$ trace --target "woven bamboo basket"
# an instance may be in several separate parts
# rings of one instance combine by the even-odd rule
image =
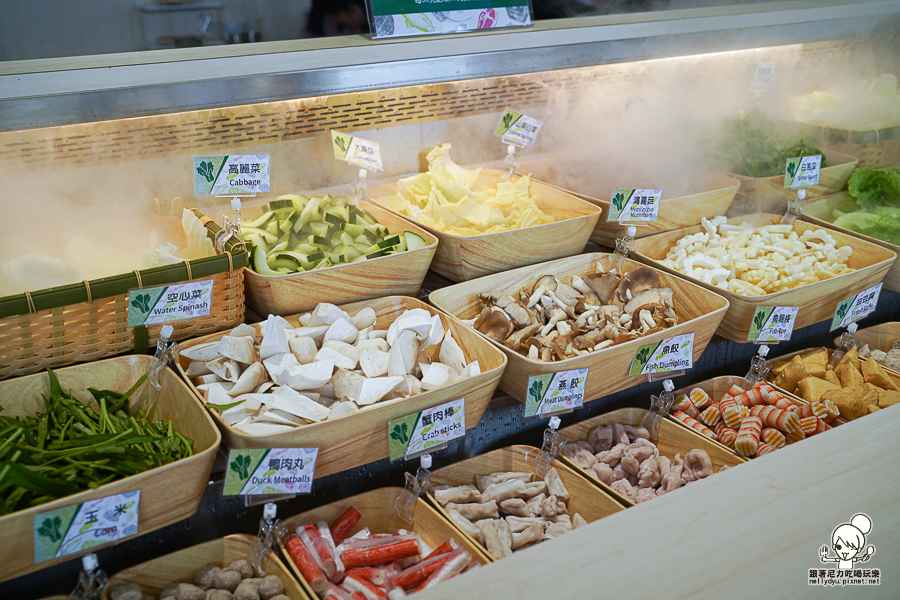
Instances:
[[[248,267],[243,271],[247,288],[247,304],[260,315],[276,314],[285,315],[311,310],[320,302],[325,301],[338,304],[360,301],[390,295],[417,295],[437,248],[437,238],[430,233],[393,213],[366,201],[360,206],[368,211],[392,233],[411,231],[421,236],[426,242],[426,247],[356,263],[335,266],[301,273],[272,276],[258,274]],[[251,213],[248,218],[255,216]]]
[[[475,427],[479,423],[496,388],[506,362],[504,356],[481,337],[460,323],[442,315],[444,329],[451,331],[468,360],[478,360],[482,373],[449,386],[407,398],[379,402],[348,416],[299,427],[294,430],[265,436],[252,436],[241,433],[226,424],[217,411],[211,410],[212,417],[221,430],[226,446],[230,448],[314,447],[319,448],[315,472],[317,478],[389,457],[389,442],[388,423],[404,416],[451,401],[464,398],[466,411],[465,419],[467,428]],[[397,316],[407,309],[422,308],[433,314],[440,313],[415,298],[395,296],[341,306],[351,315],[365,307],[372,307],[377,313],[376,328],[385,330]],[[220,333],[192,340],[182,346],[188,348],[220,339],[226,333]],[[190,360],[179,356],[178,368],[183,377]],[[192,384],[188,383],[198,398],[204,397]],[[298,323],[296,314],[286,318],[292,323]]]
[[[636,240],[632,252],[638,259],[657,268],[697,283],[707,289],[728,299],[730,306],[716,333],[730,340],[740,343],[748,342],[748,336],[756,307],[770,306],[795,306],[799,307],[794,329],[798,329],[833,317],[838,304],[845,299],[882,281],[896,258],[895,254],[885,248],[835,230],[828,230],[839,246],[848,245],[853,248],[853,253],[848,260],[848,265],[856,271],[827,280],[776,293],[759,296],[744,296],[714,286],[664,266],[661,261],[681,237],[703,231],[700,225]],[[780,223],[781,216],[772,214],[754,214],[741,217],[730,218],[728,222],[734,224],[748,222],[755,225]],[[796,220],[793,225],[794,232],[819,229],[819,226]]]
[[[847,192],[841,192],[836,194],[829,195],[809,203],[803,209],[802,219],[811,223],[828,227],[841,232],[887,248],[896,254],[900,254],[900,245],[894,244],[841,227],[833,225],[832,211],[842,202],[851,198]],[[884,288],[896,292],[900,291],[900,261],[895,261],[884,279]]]
[[[900,322],[894,321],[872,326],[864,329],[860,329],[853,335],[859,340],[860,344],[867,344],[870,349],[875,349],[887,352],[891,350],[895,342],[900,341]],[[835,347],[839,344],[840,335],[834,339]]]
[[[128,328],[129,290],[208,279],[214,280],[210,314],[205,317],[171,323],[175,330],[172,339],[181,340],[235,326],[243,321],[245,312],[243,267],[247,264],[248,256],[243,244],[230,243],[225,254],[81,283],[0,298],[0,380],[41,371],[47,367],[56,367],[98,360],[133,350],[143,352],[156,343],[162,323],[145,328]],[[210,236],[214,238],[219,229],[210,219],[203,218]]]
[[[795,356],[800,355],[800,356],[823,349],[823,347],[813,347],[802,350],[793,352],[771,359],[772,364],[776,366],[789,362]],[[775,376],[771,371],[766,380],[776,389],[785,394],[799,398],[802,403],[807,403],[797,394],[791,394],[786,390],[774,384]],[[882,365],[883,369],[890,379],[900,388],[900,372],[895,371]],[[833,425],[838,424],[842,424],[848,422],[844,417],[839,417]],[[828,353],[829,359],[835,350],[833,349],[824,348]],[[871,359],[860,358],[861,363]]]
[[[858,158],[858,167],[881,168],[900,164],[900,126],[889,127],[881,129],[857,130],[851,130],[809,125],[802,125],[804,129],[811,132],[822,143],[835,150]]]
[[[100,498],[136,490],[141,490],[138,536],[187,518],[196,513],[222,438],[212,421],[186,385],[172,370],[166,368],[160,373],[159,380],[162,387],[155,402],[154,417],[173,421],[179,433],[193,440],[194,455],[179,461],[57,500],[0,517],[0,530],[7,541],[0,545],[0,581],[28,573],[56,563],[59,559],[34,564],[34,524],[37,517],[42,513]],[[147,371],[151,356],[132,356],[115,358],[61,369],[55,372],[63,389],[69,391],[83,402],[94,404],[87,387],[125,392]],[[49,394],[49,381],[46,374],[35,374],[0,383],[0,402],[5,416],[23,416],[44,410],[41,394]],[[154,393],[146,382],[134,395],[140,401],[131,403],[131,411],[136,412],[143,394]],[[79,555],[74,554],[66,556],[66,561]]]
[[[429,232],[440,241],[431,266],[432,270],[456,282],[464,281],[514,268],[576,254],[583,250],[601,214],[600,208],[537,180],[532,180],[530,193],[537,198],[537,207],[555,219],[553,223],[505,232],[473,236],[462,236],[443,232],[401,215]],[[385,208],[379,199],[396,193],[396,183],[370,187],[369,194],[374,203]],[[476,187],[487,183],[496,184],[502,172],[493,170],[483,170]],[[513,175],[512,180],[516,180],[521,176]]]
[[[784,174],[761,178],[750,177],[733,173],[726,173],[727,176],[741,182],[735,203],[743,208],[743,212],[785,213],[788,201],[797,199],[797,190],[784,188]],[[815,197],[835,193],[843,189],[857,164],[857,160],[854,156],[832,151],[825,151],[827,166],[821,169],[819,183],[815,186],[806,189],[807,197]]]
[[[426,502],[420,499],[415,506],[414,521],[412,525],[401,518],[393,506],[402,491],[400,487],[384,487],[333,502],[288,518],[284,522],[292,534],[298,525],[320,521],[325,521],[330,525],[350,507],[355,507],[362,515],[361,519],[350,531],[348,535],[353,535],[367,526],[372,533],[393,533],[402,528],[418,534],[430,547],[435,548],[451,538],[471,555],[470,565],[486,565],[489,560],[479,545],[456,530],[442,515]],[[295,577],[309,596],[313,598],[318,597],[290,558],[284,546],[283,541],[279,540],[281,552]]]
[[[725,446],[708,439],[667,419],[661,419],[658,428],[659,439],[656,443],[661,455],[673,459],[677,453],[683,456],[692,449],[705,450],[712,460],[715,473],[719,471],[723,466],[734,467],[746,462]],[[559,430],[560,435],[571,441],[586,441],[591,431],[597,427],[617,424],[639,426],[648,411],[642,408],[630,407],[613,411],[575,424]],[[567,457],[561,455],[560,460],[568,466],[578,472],[587,473],[589,480],[605,492],[627,507],[634,506],[635,503],[596,478],[591,472],[583,469]]]
[[[532,472],[534,460],[539,452],[538,448],[525,445],[515,445],[490,452],[432,471],[431,485],[449,485],[454,486],[475,485],[475,475],[487,475],[499,472]],[[579,513],[589,524],[624,509],[611,497],[596,487],[583,476],[559,460],[554,459],[551,464],[557,471],[570,496],[567,505],[569,516]],[[429,490],[427,496],[428,502],[463,536],[472,544],[476,545],[491,561],[499,560],[483,546],[454,523],[449,514],[435,499]]]
[[[614,249],[616,239],[624,237],[627,232],[627,226],[605,220],[609,212],[611,192],[614,188],[629,185],[650,189],[662,189],[662,197],[657,220],[637,228],[637,237],[644,237],[652,234],[697,224],[703,216],[714,214],[726,214],[741,184],[736,180],[717,173],[703,173],[692,179],[689,188],[672,194],[672,186],[667,186],[665,182],[643,180],[635,182],[613,182],[609,173],[597,173],[595,163],[576,157],[550,158],[524,162],[518,170],[523,173],[530,173],[537,179],[600,207],[603,215],[596,225],[589,240]]]
[[[673,288],[675,308],[680,321],[676,326],[632,341],[612,346],[599,351],[561,361],[547,363],[537,360],[531,360],[501,344],[490,341],[506,354],[509,363],[500,381],[499,387],[513,398],[525,404],[528,392],[529,377],[570,370],[588,368],[584,398],[585,402],[637,385],[648,380],[646,375],[629,376],[630,365],[640,346],[690,332],[694,333],[693,361],[698,360],[728,307],[728,301],[720,296],[660,270],[659,275],[662,285]],[[432,304],[455,319],[472,319],[480,312],[479,294],[517,294],[520,289],[531,289],[537,280],[545,274],[552,274],[564,281],[570,276],[595,272],[595,266],[598,261],[605,265],[605,270],[611,269],[612,254],[595,253],[580,255],[483,277],[470,282],[462,283],[432,292],[429,298]],[[624,259],[623,268],[625,272],[641,266],[635,261]],[[481,336],[475,329],[467,328]]]
[[[211,564],[224,567],[239,559],[247,559],[249,548],[255,537],[245,534],[234,534],[203,543],[150,560],[121,571],[112,576],[108,585],[101,596],[102,600],[110,600],[116,587],[124,584],[135,583],[140,585],[145,594],[156,596],[171,583],[191,583],[195,573],[204,567]],[[266,575],[276,575],[282,580],[285,589],[283,593],[293,600],[313,600],[315,596],[306,593],[294,577],[291,571],[276,555],[273,551],[269,551],[263,556],[261,564]]]

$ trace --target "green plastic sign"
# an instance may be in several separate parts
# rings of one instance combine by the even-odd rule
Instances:
[[[582,406],[584,401],[585,385],[588,372],[586,368],[529,377],[525,409],[525,417],[538,416],[545,417],[561,412],[573,410]]]
[[[378,143],[333,130],[331,132],[334,155],[336,159],[345,161],[349,164],[375,172],[383,169],[380,147]]]
[[[511,144],[520,147],[532,147],[542,125],[541,121],[510,109],[506,108],[495,131],[495,135],[501,136],[502,143]]]
[[[831,325],[830,332],[860,320],[875,311],[882,287],[881,282],[875,286],[846,299],[838,304]]]
[[[694,338],[694,334],[690,333],[667,338],[661,341],[640,346],[633,359],[629,372],[629,376],[642,375],[648,375],[683,370],[692,368],[692,358]]]
[[[263,155],[240,155],[194,156],[194,195],[247,195],[270,192],[269,168],[270,164],[269,154]]]
[[[661,189],[614,189],[611,197],[610,208],[607,215],[607,221],[624,223],[631,222],[645,222],[657,220],[661,197]]]
[[[127,327],[143,326],[208,316],[211,310],[214,280],[208,279],[167,286],[162,286],[153,288],[133,289],[129,291]]]
[[[790,340],[791,335],[798,312],[798,307],[756,307],[748,335],[748,341],[759,343],[776,343]]]
[[[36,564],[49,560],[80,553],[136,535],[138,531],[140,500],[140,490],[104,497],[46,512],[38,513],[34,518],[34,560]]]
[[[465,399],[461,399],[423,410],[389,422],[388,427],[390,460],[414,457],[465,435],[466,428],[465,417]]]
[[[818,184],[822,159],[821,155],[814,155],[802,157],[789,158],[786,164],[784,184],[784,188],[797,189],[813,187]]]
[[[223,495],[254,495],[307,494],[311,491],[318,448],[272,448],[270,449],[233,449],[229,451]]]
[[[532,11],[528,0],[368,0],[369,17],[373,39],[422,35],[452,33],[489,29],[531,26],[533,21]]]

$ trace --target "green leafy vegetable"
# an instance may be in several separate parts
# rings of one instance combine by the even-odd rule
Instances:
[[[708,139],[701,143],[701,149],[710,161],[731,172],[750,177],[770,177],[784,174],[788,158],[822,154],[821,168],[826,168],[826,157],[820,149],[808,144],[796,135],[784,129],[780,129],[775,123],[765,118],[757,108],[750,112],[742,115],[739,119],[726,121],[720,129],[713,134],[712,139]]]
[[[142,410],[133,415],[127,413],[129,397],[144,383],[146,376],[141,377],[131,389],[122,394],[113,391],[88,389],[100,407],[96,412],[62,389],[54,373],[48,369],[50,396],[43,396],[44,412],[23,418],[0,416],[0,516],[41,504],[161,466],[192,455],[193,442],[173,430],[172,421],[151,421]],[[49,537],[53,530],[52,522],[44,522],[42,526]]]
[[[860,207],[867,210],[884,205],[900,207],[900,167],[890,167],[879,169],[860,167],[855,170],[848,181],[848,191],[856,200]]]

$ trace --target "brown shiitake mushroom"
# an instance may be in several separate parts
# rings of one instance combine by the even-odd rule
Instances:
[[[660,288],[659,274],[656,271],[648,267],[640,267],[627,273],[619,285],[616,291],[616,295],[621,302],[627,303],[639,293],[652,288]]]
[[[598,273],[596,274],[589,274],[585,276],[585,281],[597,296],[601,304],[608,304],[613,297],[622,280],[618,274],[612,273]]]

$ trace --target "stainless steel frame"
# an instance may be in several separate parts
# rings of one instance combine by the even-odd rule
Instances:
[[[189,110],[464,79],[505,75],[681,55],[896,33],[900,28],[900,0],[796,1],[540,22],[532,29],[386,42],[375,42],[360,38],[282,42],[252,46],[180,50],[66,59],[0,63],[0,131],[140,116]]]

